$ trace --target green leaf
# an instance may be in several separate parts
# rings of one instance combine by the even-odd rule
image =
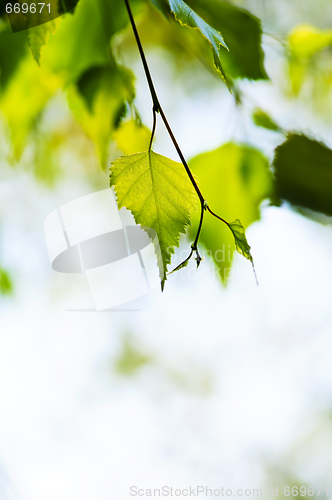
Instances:
[[[253,263],[253,259],[250,250],[251,248],[248,243],[245,235],[245,231],[239,219],[238,219],[228,224],[228,225],[232,232],[235,240],[236,250],[248,260]]]
[[[115,142],[124,155],[128,155],[136,153],[138,151],[143,151],[148,149],[150,141],[151,135],[151,131],[146,127],[140,123],[135,120],[131,120],[124,123],[113,133],[112,137]]]
[[[68,98],[69,104],[76,118],[88,136],[92,139],[96,146],[102,168],[106,169],[108,153],[108,146],[113,132],[117,125],[119,115],[123,109],[125,101],[131,102],[134,98],[133,75],[128,71],[123,68],[106,66],[107,67],[98,67],[89,69],[80,79],[78,83],[77,88],[73,86],[68,90]]]
[[[191,256],[186,259],[174,269],[168,274],[173,274],[173,273],[178,271],[188,266],[190,259],[192,255],[192,254],[189,255]]]
[[[269,169],[269,162],[261,152],[249,146],[229,143],[214,151],[200,155],[190,161],[189,166],[198,177],[200,181],[200,187],[211,209],[227,221],[236,221],[228,226],[206,213],[199,243],[203,244],[212,257],[217,267],[219,276],[223,283],[226,283],[229,275],[234,251],[234,237],[237,250],[248,258],[250,249],[246,242],[242,228],[246,229],[249,225],[260,218],[260,203],[272,194],[272,176]],[[189,233],[194,239],[199,217],[195,217]],[[242,224],[238,223],[237,217],[241,220]]]
[[[0,75],[1,89],[3,90],[15,72],[19,63],[26,54],[28,49],[27,44],[27,32],[22,32],[13,34],[13,33],[9,25],[0,30]]]
[[[311,57],[316,53],[332,45],[332,29],[326,30],[322,30],[310,24],[301,24],[293,29],[288,36],[289,47],[293,55],[301,59],[305,59]]]
[[[55,34],[51,36],[49,41],[43,52],[43,64],[56,72],[60,72],[67,81],[75,80],[91,67],[102,66],[111,62],[113,58],[111,51],[110,40],[113,35],[126,27],[129,21],[124,1],[100,0],[80,0],[73,14],[67,14],[61,18],[61,22]],[[137,0],[130,2],[135,14],[137,10]]]
[[[197,203],[195,192],[182,164],[173,161],[152,151],[148,151],[122,157],[112,163],[110,179],[110,185],[115,187],[119,208],[126,207],[134,216],[136,223],[155,230],[158,235],[161,257],[158,262],[161,280],[163,289],[166,278],[167,268],[171,261],[171,257],[174,252],[174,247],[179,245],[180,234],[185,232],[191,220],[191,213],[195,210]]]
[[[321,54],[322,50],[332,45],[332,30],[321,30],[310,24],[301,24],[293,29],[288,36],[288,43],[289,55],[288,60],[290,81],[292,94],[297,97],[305,81],[312,80],[312,85],[314,89],[312,100],[317,101],[322,100],[322,108],[326,109],[327,94],[330,89],[330,80],[331,68],[324,59],[320,60],[325,54]]]
[[[159,10],[162,15],[167,19],[168,19],[169,15],[169,8],[167,0],[150,0],[152,4],[155,8]]]
[[[260,127],[265,128],[269,130],[280,132],[281,132],[281,128],[275,123],[269,115],[262,110],[257,108],[254,112],[252,117],[255,124]]]
[[[43,63],[53,71],[60,72],[66,79],[71,80],[76,78],[90,67],[105,64],[109,61],[109,55],[108,51],[109,37],[105,33],[99,7],[99,2],[95,0],[81,0],[78,4],[76,9],[74,15],[66,15],[61,19],[61,23],[57,31],[50,39],[48,45],[44,48]]]
[[[176,19],[181,25],[198,29],[206,40],[208,41],[212,49],[215,66],[225,80],[226,80],[224,71],[221,64],[220,57],[220,48],[222,46],[228,50],[228,48],[220,32],[217,31],[208,24],[199,16],[182,0],[169,0],[170,7]]]
[[[28,135],[35,125],[49,99],[58,91],[63,81],[57,76],[42,68],[39,68],[28,51],[26,57],[22,59],[17,68],[15,73],[8,83],[4,91],[0,97],[0,108],[5,117],[11,133],[11,138],[13,145],[15,159],[19,159],[26,144]]]
[[[227,1],[213,0],[188,0],[188,4],[208,23],[216,30],[222,32],[229,48],[229,52],[223,51],[220,54],[221,63],[227,74],[234,78],[240,77],[254,80],[265,79],[269,79],[264,67],[264,53],[261,46],[262,38],[262,30],[260,20],[247,11]]]
[[[276,193],[279,198],[286,200],[293,204],[332,216],[332,150],[325,145],[321,143],[309,138],[304,135],[290,134],[285,142],[277,148],[273,164],[275,171],[275,175]]]
[[[0,293],[3,295],[11,295],[13,291],[13,285],[9,275],[7,271],[1,268],[0,269]]]
[[[59,10],[57,0],[51,0],[48,7],[45,5],[41,6],[37,3],[36,13],[31,13],[29,8],[27,16],[28,36],[29,44],[34,58],[39,65],[40,63],[41,53],[42,49],[48,41],[51,34],[55,31],[57,24],[56,18],[62,13]]]
[[[28,29],[28,35],[29,45],[34,58],[39,65],[40,61],[42,49],[45,46],[49,39],[51,34],[55,31],[57,25],[56,21],[53,20],[32,28]]]

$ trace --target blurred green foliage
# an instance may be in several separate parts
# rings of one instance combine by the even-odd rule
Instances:
[[[143,353],[136,347],[133,344],[127,337],[124,342],[122,351],[120,355],[115,364],[115,371],[120,374],[126,376],[131,376],[137,373],[136,372],[150,361],[150,357]]]
[[[275,171],[275,175],[276,195],[283,199],[288,201],[293,204],[332,216],[332,150],[328,148],[324,145],[303,135],[290,134],[285,142],[276,149],[276,155],[273,164]]]
[[[265,128],[272,131],[280,132],[282,131],[281,129],[269,115],[262,110],[260,109],[255,109],[255,110],[252,116],[254,122],[257,126]]]
[[[5,270],[6,269],[0,268],[0,294],[5,295],[11,295],[13,291],[13,286],[9,273]]]
[[[261,41],[262,33],[260,21],[254,16],[247,11],[228,1],[212,0],[188,0],[189,5],[199,13],[201,14],[203,18],[217,30],[222,32],[226,43],[229,48],[229,52],[222,51],[220,55],[221,62],[225,70],[225,74],[233,78],[246,78],[254,80],[267,79],[268,77],[264,67],[264,54],[261,45]]]
[[[249,146],[232,143],[228,143],[213,151],[198,156],[190,161],[189,165],[199,180],[199,184],[209,202],[211,209],[222,216],[228,223],[239,217],[245,229],[252,223],[260,218],[259,206],[262,201],[272,195],[273,190],[272,181],[272,176],[269,170],[269,162],[260,151]],[[223,224],[216,219],[206,214],[200,240],[209,251],[217,267],[220,278],[225,284],[229,274],[233,257],[234,247],[233,235],[227,226]],[[196,227],[194,223],[190,231],[193,238]]]
[[[324,49],[328,49],[332,44],[332,30],[322,30],[310,24],[302,24],[297,26],[289,33],[288,40],[288,51],[289,55],[288,60],[289,67],[290,85],[291,90],[294,96],[298,96],[304,84],[308,81],[312,81],[313,90],[312,95],[314,99],[325,98],[332,82],[332,65],[331,54],[326,54]],[[320,92],[317,92],[318,88]]]

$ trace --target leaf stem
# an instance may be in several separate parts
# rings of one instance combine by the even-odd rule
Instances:
[[[151,151],[154,137],[155,136],[156,126],[156,111],[154,106],[153,109],[153,124],[151,136],[149,147],[149,151]]]
[[[128,13],[129,17],[136,41],[142,62],[148,84],[151,96],[153,103],[153,107],[154,113],[160,113],[162,119],[170,137],[190,179],[193,186],[200,200],[202,208],[205,200],[199,188],[189,167],[179,146],[171,128],[164,113],[157,95],[146,58],[138,32],[133,16],[129,2],[129,0],[124,0]]]
[[[215,217],[220,220],[229,227],[229,223],[225,220],[216,214],[211,210],[209,206],[206,207],[206,208],[210,213],[212,215]]]

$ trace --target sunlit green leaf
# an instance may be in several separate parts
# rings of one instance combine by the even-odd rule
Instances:
[[[237,248],[250,260],[246,240],[241,228],[245,229],[252,223],[260,218],[260,203],[272,194],[272,176],[269,170],[269,162],[261,152],[249,146],[229,143],[216,150],[200,155],[190,161],[189,165],[200,181],[200,187],[211,209],[227,221],[234,221],[233,229],[222,223],[208,213],[205,216],[200,241],[211,254],[217,267],[220,278],[225,283],[229,274],[234,251],[234,237]],[[197,215],[190,229],[191,237],[194,238],[198,222]],[[236,220],[237,218],[241,219],[241,224]]]
[[[207,40],[212,48],[213,55],[216,68],[225,79],[225,75],[220,60],[220,53],[221,47],[228,48],[220,32],[217,31],[208,24],[199,16],[182,0],[169,0],[170,7],[176,18],[180,23],[181,25],[198,29]]]
[[[110,185],[115,187],[119,208],[125,207],[132,212],[137,223],[155,230],[158,236],[161,254],[161,259],[158,263],[163,288],[166,278],[167,268],[171,261],[171,257],[174,252],[174,247],[179,245],[180,234],[185,232],[187,227],[190,223],[191,213],[196,207],[197,202],[195,192],[182,164],[173,161],[152,151],[148,151],[127,156],[121,157],[113,163],[111,168]]]
[[[151,133],[149,129],[140,123],[135,120],[131,120],[124,123],[113,133],[112,137],[123,154],[128,155],[133,154],[139,151],[143,151],[148,149],[151,137]]]
[[[300,206],[332,216],[332,150],[323,144],[302,135],[291,134],[284,143],[277,148],[273,165],[275,170],[276,188],[276,194],[281,198]]]
[[[169,273],[169,274],[173,274],[173,273],[178,271],[188,266],[190,259],[189,257],[185,260]]]
[[[248,260],[253,263],[253,259],[250,250],[251,248],[247,241],[244,229],[239,219],[238,219],[228,224],[228,225],[231,230],[235,240],[236,250]]]

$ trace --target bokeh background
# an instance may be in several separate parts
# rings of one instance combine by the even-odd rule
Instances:
[[[42,228],[46,217],[60,205],[109,186],[109,162],[147,139],[140,122],[151,128],[151,100],[130,29],[126,20],[109,40],[113,55],[135,74],[136,99],[119,112],[118,123],[105,132],[103,118],[89,124],[77,100],[78,90],[89,88],[86,67],[66,43],[58,50],[56,37],[90,2],[81,0],[75,12],[58,19],[37,64],[31,53],[26,31],[13,35],[5,15],[0,24],[1,65],[0,204],[0,500],[101,500],[130,498],[129,488],[194,487],[201,485],[213,488],[263,488],[263,498],[270,498],[268,488],[278,488],[282,499],[284,486],[313,486],[325,499],[327,487],[331,496],[332,434],[332,244],[331,215],[289,203],[276,193],[273,162],[276,147],[284,143],[287,132],[295,131],[332,147],[331,89],[332,75],[332,8],[329,0],[245,0],[233,3],[261,19],[265,70],[251,79],[238,77],[229,64],[233,95],[213,68],[210,50],[197,33],[164,19],[154,7],[146,2],[134,4],[138,25],[161,102],[186,157],[190,159],[230,143],[240,148],[254,148],[267,164],[268,176],[255,200],[237,188],[236,161],[226,149],[220,175],[220,209],[228,210],[226,177],[235,191],[230,196],[234,219],[253,211],[246,224],[259,282],[257,288],[250,263],[236,253],[224,283],[214,260],[206,256],[197,272],[194,263],[168,278],[164,292],[150,293],[141,310],[125,312],[73,312],[74,308],[91,307],[92,302],[84,275],[57,274],[51,269]],[[153,149],[175,160],[179,160],[160,121]],[[231,245],[217,221],[210,221],[203,243],[216,240],[219,245]],[[80,41],[76,45],[77,54],[87,51],[93,23],[83,17]],[[184,236],[172,262],[179,264],[190,248],[191,237]],[[201,183],[216,185],[217,180],[207,160]],[[89,66],[105,64],[94,46]],[[320,40],[304,37],[307,23]],[[301,39],[293,41],[296,26]],[[328,154],[326,169],[332,169]]]

